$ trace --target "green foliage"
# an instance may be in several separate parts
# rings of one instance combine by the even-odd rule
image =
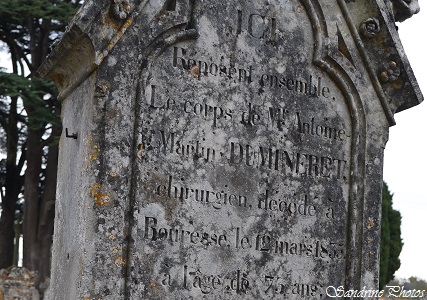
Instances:
[[[31,120],[27,125],[30,129],[35,130],[44,128],[48,124],[60,125],[60,119],[55,108],[55,102],[51,101],[56,95],[57,93],[56,89],[53,83],[39,78],[26,78],[12,73],[0,72],[0,82],[2,83],[0,87],[0,109],[3,115],[7,115],[7,103],[9,98],[16,97],[20,97],[23,101],[25,107],[29,110],[31,110]],[[21,118],[26,121],[25,115]]]
[[[385,295],[386,299],[395,299],[397,294],[398,296],[402,291],[406,291],[406,297],[404,292],[399,299],[427,299],[424,297],[420,298],[413,295],[412,293],[415,293],[415,291],[420,291],[420,292],[424,291],[423,295],[427,295],[427,282],[424,280],[415,276],[413,276],[407,279],[400,279],[398,278],[391,281],[386,285],[389,286],[400,287],[392,290],[386,287],[385,289],[386,293]],[[390,290],[394,294],[392,295],[389,294]]]
[[[65,29],[65,25],[75,13],[79,5],[79,1],[73,0],[0,0],[0,41],[6,45],[10,53],[13,69],[12,74],[0,70],[0,110],[3,128],[8,126],[7,122],[10,99],[15,97],[19,98],[25,110],[21,115],[20,122],[24,123],[28,130],[42,130],[53,125],[60,125],[59,112],[59,104],[56,100],[56,88],[52,83],[32,76],[34,71],[38,68],[48,52],[49,46],[58,35]],[[24,75],[30,70],[29,76]]]
[[[28,19],[31,18],[39,20],[44,20],[42,19],[50,20],[55,23],[67,23],[75,13],[79,4],[74,1],[48,0],[0,0],[0,24],[7,24],[13,28],[25,28],[28,24]]]
[[[399,257],[402,250],[403,244],[401,237],[401,216],[400,212],[393,209],[391,209],[390,214],[390,245],[389,262],[388,273],[388,277],[385,279],[389,281],[394,278],[394,273],[399,269],[401,264]]]
[[[12,73],[0,72],[0,82],[2,83],[0,86],[0,99],[3,100],[7,100],[7,97],[18,97],[25,91],[23,90],[27,90],[28,82],[29,80],[26,78]]]
[[[413,276],[408,279],[410,288],[413,289],[422,290],[426,290],[427,292],[427,281],[424,280],[414,276]]]
[[[6,169],[0,163],[1,203],[4,207],[11,207],[8,214],[0,212],[0,269],[11,266],[12,262],[14,219],[13,211],[22,206],[21,196],[25,195],[23,240],[25,240],[24,247],[24,266],[39,273],[41,282],[49,275],[49,256],[44,254],[50,252],[51,232],[53,225],[53,217],[42,210],[51,208],[45,202],[54,196],[55,175],[48,176],[45,174],[56,174],[57,140],[61,133],[60,112],[60,103],[56,100],[57,92],[53,83],[34,77],[35,73],[50,50],[50,46],[56,38],[60,37],[67,23],[75,13],[80,4],[81,0],[0,0],[0,51],[8,51],[10,55],[11,69],[10,74],[0,68],[0,145],[2,154],[7,156]],[[21,180],[24,169],[25,171],[25,181]],[[39,219],[42,215],[46,219]],[[43,241],[38,237],[44,237]]]
[[[386,183],[383,184],[382,206],[381,240],[380,257],[380,278],[379,287],[380,289],[387,283],[394,279],[394,273],[400,268],[400,261],[399,256],[403,246],[400,227],[401,227],[401,216],[400,212],[393,209],[392,206],[392,200],[393,196],[390,192]]]
[[[67,1],[36,0],[2,0],[0,3],[2,3],[0,10],[0,14],[8,15],[14,24],[18,24],[30,15],[39,18],[43,18],[55,20],[55,19],[62,22],[67,22],[69,15],[75,12],[70,6],[71,2]]]
[[[13,72],[23,75],[27,67],[30,72],[34,72],[41,65],[42,61],[49,51],[49,47],[52,43],[65,29],[65,25],[75,13],[79,5],[79,1],[73,0],[0,0],[0,41],[4,42],[8,47],[12,58]]]

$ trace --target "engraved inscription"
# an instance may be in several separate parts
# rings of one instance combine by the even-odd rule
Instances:
[[[199,10],[205,3],[194,9],[198,40],[180,40],[159,51],[159,58],[149,62],[140,79],[137,144],[137,224],[135,248],[142,253],[139,265],[131,266],[142,276],[148,296],[166,295],[180,299],[211,297],[222,299],[324,299],[324,286],[341,282],[345,275],[347,258],[351,253],[346,251],[352,153],[352,143],[358,133],[353,129],[345,96],[336,82],[314,65],[314,38],[307,14],[300,2],[292,0],[286,3],[271,2],[267,5],[252,1],[238,1],[232,5],[226,2],[219,5],[208,0],[209,5],[228,8],[223,22],[217,22],[223,16],[210,9]],[[293,26],[287,23],[287,14],[292,14],[307,26]],[[147,271],[144,266],[152,260],[156,265]],[[176,4],[171,0],[166,10]],[[333,275],[329,275],[329,269],[337,270]]]
[[[267,168],[289,176],[304,176],[332,178],[338,180],[346,180],[345,169],[347,165],[347,160],[342,159],[321,154],[307,153],[282,149],[278,147],[267,147],[256,145],[243,145],[237,142],[230,142],[230,155],[228,160],[230,164],[243,164],[247,166],[258,168]]]
[[[316,97],[334,100],[336,99],[331,93],[330,88],[322,83],[322,78],[309,75],[304,78],[293,76],[288,76],[260,73],[257,70],[255,66],[247,66],[237,65],[231,62],[227,62],[223,56],[217,61],[211,57],[204,59],[197,57],[189,56],[187,49],[180,47],[174,47],[173,51],[172,66],[177,69],[186,70],[191,76],[200,80],[204,77],[217,77],[235,82],[250,84],[254,82],[258,84],[261,92],[263,88],[268,89],[279,89],[296,94],[305,95],[309,97]]]
[[[242,34],[243,31],[247,31],[248,35],[253,38],[260,39],[264,39],[268,40],[272,42],[276,41],[277,19],[274,17],[268,17],[265,15],[258,13],[252,13],[247,16],[244,14],[242,10],[237,10],[237,22],[236,33],[237,35]]]
[[[150,146],[151,151],[160,154],[170,154],[177,155],[183,158],[196,159],[201,159],[205,162],[209,163],[213,163],[218,166],[225,165],[242,165],[247,167],[267,169],[274,171],[285,176],[300,177],[328,178],[336,180],[345,181],[347,172],[348,164],[346,159],[340,158],[325,154],[304,152],[286,149],[281,146],[270,147],[262,145],[245,144],[235,139],[230,140],[227,148],[221,149],[222,148],[215,149],[203,146],[202,141],[185,141],[185,139],[177,139],[178,136],[183,137],[182,133],[161,130],[150,137],[146,136],[144,142],[145,144]]]
[[[279,272],[284,275],[278,276],[276,272],[266,271],[259,277],[255,276],[250,271],[237,269],[238,270],[230,270],[225,273],[220,274],[210,271],[207,272],[198,266],[185,265],[177,266],[177,270],[176,274],[164,273],[159,279],[162,285],[166,287],[172,287],[174,283],[186,290],[198,290],[206,296],[221,290],[227,294],[244,294],[249,293],[251,289],[259,288],[266,297],[274,295],[298,295],[304,297],[310,297],[315,298],[322,297],[322,286],[317,283],[305,283],[292,280],[289,271]]]
[[[183,48],[179,47],[173,47],[173,59],[172,64],[174,68],[178,68],[186,70],[194,77],[200,80],[202,76],[207,77],[211,76],[215,77],[219,77],[245,83],[252,83],[252,75],[253,67],[249,66],[248,68],[238,67],[230,64],[226,65],[224,61],[210,62],[193,57],[189,58],[187,55],[187,50]],[[210,57],[209,60],[213,60]]]
[[[182,182],[174,180],[173,176],[169,175],[166,184],[158,183],[152,191],[155,196],[172,200],[177,200],[183,203],[198,203],[205,207],[211,207],[215,210],[231,208],[237,208],[241,210],[256,210],[260,213],[268,212],[273,219],[279,221],[299,217],[310,218],[323,216],[327,219],[332,220],[336,218],[333,200],[307,194],[298,194],[282,195],[279,189],[267,189],[259,194],[241,194],[232,192],[227,185],[218,189],[209,188],[204,188],[197,185],[193,185],[189,186]]]
[[[297,256],[308,259],[333,260],[341,260],[345,258],[344,247],[344,242],[320,240],[311,239],[306,236],[302,238],[282,236],[270,233],[244,233],[242,228],[238,227],[232,229],[228,231],[216,232],[208,232],[184,226],[171,226],[159,224],[159,220],[155,217],[149,216],[145,216],[143,238],[152,242],[167,242],[182,247],[189,245],[208,247],[233,248],[237,251],[249,250],[268,253],[279,256]]]
[[[168,176],[168,184],[166,185],[159,184],[156,188],[155,192],[157,196],[188,201],[195,201],[200,203],[209,205],[215,209],[218,210],[226,206],[237,207],[251,209],[252,205],[248,203],[248,197],[244,195],[235,194],[226,190],[217,191],[194,187],[190,187],[179,185],[173,181],[172,176]],[[227,186],[223,187],[227,189]]]

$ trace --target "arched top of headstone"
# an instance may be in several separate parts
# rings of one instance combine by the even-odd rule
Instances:
[[[416,105],[422,101],[422,96],[397,34],[392,6],[383,0],[240,0],[228,1],[206,0],[112,0],[99,5],[93,1],[86,2],[40,70],[40,74],[55,81],[60,89],[64,132],[60,148],[57,211],[51,292],[68,298],[161,299],[236,299],[324,299],[328,286],[359,289],[377,287],[378,282],[383,150],[396,112]]]
[[[135,20],[141,20],[140,16],[144,16],[143,20],[150,24],[152,34],[148,35],[153,41],[159,38],[165,30],[186,24],[177,38],[185,39],[197,34],[197,23],[202,14],[194,10],[198,1],[144,1],[128,0],[124,1],[110,0],[99,4],[92,1],[85,2],[69,26],[62,39],[39,70],[40,76],[51,78],[60,88],[60,98],[63,98],[101,64],[123,35],[135,34]],[[393,125],[393,114],[418,104],[424,100],[400,41],[394,22],[408,18],[410,14],[417,13],[419,8],[415,0],[409,2],[401,0],[382,0],[358,2],[346,0],[336,0],[341,7],[342,17],[347,22],[355,45],[371,75],[370,79],[383,103],[384,111]],[[349,53],[339,28],[337,34],[338,50],[345,56]],[[313,1],[314,7],[318,13],[328,19],[328,8],[320,1]],[[331,24],[325,21],[325,32],[318,32],[331,41],[337,37],[330,36]],[[324,50],[329,52],[334,50],[331,42]],[[313,27],[320,25],[312,23]]]

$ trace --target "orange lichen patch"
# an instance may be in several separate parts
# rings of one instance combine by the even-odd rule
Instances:
[[[98,54],[96,59],[95,62],[96,65],[100,65],[101,63],[109,53],[114,47],[126,31],[132,24],[133,23],[133,19],[129,17],[126,21],[120,28],[116,33],[109,43],[106,48]]]
[[[100,190],[101,186],[100,184],[95,183],[92,188],[90,192],[90,193],[94,198],[94,194],[98,191]]]
[[[189,71],[189,72],[193,77],[198,78],[200,75],[200,70],[198,66],[196,65],[192,65]]]
[[[102,194],[98,193],[100,194],[95,195],[95,199],[94,200],[97,205],[102,206],[103,206],[109,203],[110,199],[110,197],[106,194]]]
[[[150,287],[156,287],[157,286],[155,282],[151,281],[149,284]]]
[[[142,160],[144,156],[143,153],[144,147],[145,149],[144,143],[143,145],[142,143],[138,145],[137,156],[139,160]]]
[[[373,219],[369,219],[368,222],[368,223],[367,225],[368,229],[372,229],[374,226],[374,220]]]
[[[118,41],[123,35],[126,31],[132,24],[133,23],[133,19],[132,18],[128,18],[124,24],[122,25],[120,29],[114,37],[108,46],[108,50],[111,51],[112,49]]]
[[[98,145],[94,145],[93,147],[93,151],[94,151],[91,155],[91,159],[92,161],[98,158],[99,156],[100,149]]]
[[[106,12],[102,17],[102,26],[105,27],[113,28],[115,30],[119,30],[120,28],[120,21],[115,20],[115,19],[110,17],[109,12]],[[101,38],[103,39],[107,38],[106,37],[105,33],[101,32]]]
[[[50,77],[51,80],[55,82],[58,86],[63,86],[64,84],[65,76],[63,74],[59,73],[54,73],[52,77]]]
[[[102,193],[100,193],[101,185],[96,183],[95,183],[91,189],[90,191],[90,195],[94,198],[95,205],[96,204],[100,206],[103,206],[109,203],[110,201],[110,196],[109,198],[108,194]]]
[[[117,267],[120,267],[126,265],[126,263],[121,256],[119,256],[115,258],[114,263]]]
[[[85,297],[84,300],[91,300],[91,297]]]

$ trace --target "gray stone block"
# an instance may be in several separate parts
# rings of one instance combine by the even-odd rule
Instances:
[[[50,299],[325,299],[328,285],[347,289],[378,288],[383,151],[395,113],[421,103],[422,96],[397,35],[392,10],[383,0],[343,1],[304,0],[272,1],[167,1],[87,1],[38,73],[57,82],[63,104],[62,123],[69,133],[62,136]]]

